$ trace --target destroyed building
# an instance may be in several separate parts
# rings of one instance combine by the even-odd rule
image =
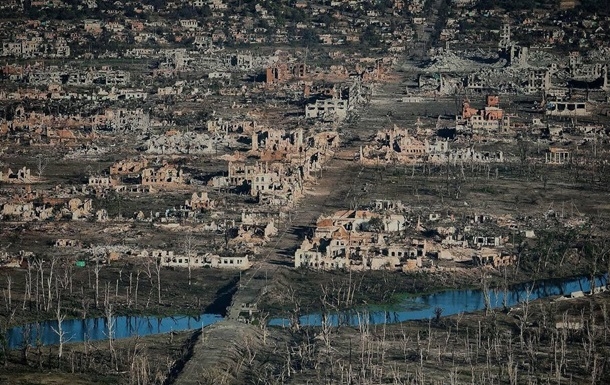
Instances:
[[[206,133],[198,133],[193,131],[187,132],[179,132],[175,130],[171,130],[161,135],[152,135],[143,142],[142,149],[149,154],[212,154],[217,153],[219,149],[224,149],[229,143],[233,143],[230,139],[219,136],[211,136]]]
[[[144,186],[167,187],[172,187],[181,185],[185,183],[185,179],[182,170],[170,165],[165,165],[157,169],[151,168],[143,169],[141,173],[141,184]]]
[[[210,199],[207,192],[201,192],[200,195],[195,192],[192,195],[191,199],[185,201],[185,207],[190,210],[196,210],[209,209],[215,207],[215,202]]]
[[[314,119],[319,118],[323,119],[324,121],[343,120],[347,117],[348,109],[348,101],[342,99],[332,98],[330,99],[321,99],[317,100],[312,104],[308,104],[306,107],[305,114],[306,118]]]
[[[105,124],[106,127],[111,130],[124,131],[132,131],[147,132],[151,124],[149,114],[141,109],[130,110],[126,109],[107,109],[104,114]]]
[[[109,171],[110,175],[132,175],[139,174],[141,170],[148,166],[148,160],[145,158],[138,158],[136,159],[130,159],[120,160],[116,162],[110,167]]]
[[[15,172],[9,168],[6,172],[0,171],[0,181],[4,182],[15,183],[30,183],[34,182],[35,178],[31,174],[31,170],[25,167],[19,169]]]
[[[298,171],[287,164],[276,162],[270,164],[267,162],[248,165],[243,163],[231,162],[229,164],[227,177],[219,177],[212,180],[212,185],[218,187],[233,187],[248,186],[250,195],[255,196],[263,194],[272,195],[280,195],[294,197],[302,195],[302,179],[301,175]]]
[[[177,254],[171,250],[162,250],[157,249],[149,251],[143,250],[139,255],[140,258],[150,258],[157,259],[162,266],[182,268],[202,268],[207,267],[225,269],[245,270],[251,267],[251,263],[248,256],[221,256],[210,253],[195,253],[188,255]]]
[[[549,164],[560,165],[569,163],[571,160],[571,154],[569,150],[561,148],[555,147],[550,147],[548,151],[545,154],[545,163]]]
[[[394,125],[394,128],[378,132],[375,138],[375,144],[361,147],[358,157],[360,163],[369,165],[388,164],[415,164],[425,162],[440,164],[448,162],[452,163],[465,162],[485,163],[490,162],[504,162],[504,157],[502,152],[475,151],[473,147],[465,148],[450,149],[448,141],[439,140],[431,142],[426,139],[422,141],[416,138],[405,129],[400,129]]]
[[[265,80],[267,84],[281,83],[289,81],[296,78],[297,79],[305,77],[307,73],[307,66],[303,63],[293,63],[289,64],[285,63],[277,63],[274,65],[266,68],[265,76]]]
[[[496,268],[512,265],[516,263],[517,259],[517,255],[510,254],[503,252],[497,251],[493,249],[484,249],[472,255],[472,261],[475,266],[490,266]]]
[[[586,102],[576,102],[570,101],[566,102],[560,101],[553,101],[548,103],[545,113],[551,116],[566,117],[570,117],[589,116],[591,113],[588,111]]]
[[[463,126],[473,130],[479,130],[505,132],[510,129],[510,117],[504,113],[504,110],[499,107],[499,97],[496,95],[488,95],[486,99],[486,106],[482,109],[477,109],[470,106],[470,102],[466,99],[462,105],[462,111],[461,115],[456,116],[456,127]]]
[[[305,239],[295,254],[295,267],[303,267],[321,270],[348,269],[353,270],[378,270],[382,269],[399,270],[410,270],[423,266],[427,252],[426,241],[422,239],[416,239],[395,243],[387,243],[382,233],[378,233],[370,229],[370,221],[374,218],[381,218],[378,214],[362,210],[344,210],[327,217],[320,217],[317,222],[315,231],[312,239]],[[395,227],[385,228],[388,233],[401,231],[401,225]]]

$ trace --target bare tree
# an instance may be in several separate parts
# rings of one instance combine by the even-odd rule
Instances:
[[[6,338],[7,334],[8,324],[9,324],[8,320],[0,319],[0,346],[2,354],[3,364],[5,368],[8,366],[8,357],[10,349],[9,348],[8,338]]]
[[[48,164],[48,158],[44,157],[41,153],[36,156],[36,165],[37,169],[36,171],[39,179],[40,178],[41,178]]]
[[[140,279],[139,279],[141,272],[142,271],[138,269],[136,276],[135,292],[134,299],[135,308],[137,309],[138,307],[138,300],[139,282]]]
[[[194,252],[194,238],[191,234],[187,234],[184,239],[182,244],[184,253],[188,263],[188,285],[190,286],[192,282],[192,260]]]
[[[31,324],[26,324],[21,328],[22,332],[21,358],[22,363],[27,365],[28,363],[28,354],[30,350],[30,345],[32,326]]]
[[[492,310],[491,302],[490,299],[489,284],[488,284],[486,275],[485,270],[482,270],[481,283],[481,289],[484,299],[485,315],[489,315]]]
[[[93,269],[95,277],[95,307],[98,308],[99,304],[99,274],[103,266],[104,265],[100,264],[100,260],[101,256],[100,255],[96,255],[94,256],[95,262],[95,264]]]
[[[534,288],[534,284],[533,284],[527,288],[525,293],[526,295],[525,301],[523,303],[523,311],[522,315],[517,315],[517,318],[519,321],[520,342],[522,349],[525,342],[524,339],[524,332],[527,325],[528,321],[530,306],[530,302],[531,294]]]
[[[47,278],[47,298],[46,311],[50,311],[52,304],[52,289],[53,277],[54,269],[56,262],[56,258],[51,258],[51,262],[49,272],[49,274]]]
[[[114,337],[116,320],[114,316],[112,303],[110,301],[110,296],[109,287],[107,286],[105,293],[105,297],[104,301],[105,305],[105,313],[107,329],[107,334],[109,346],[109,351],[111,355],[111,361],[114,362],[116,370],[118,370],[118,364],[113,342],[114,342]]]
[[[139,343],[138,345],[137,341],[134,347],[133,352],[130,369],[130,384],[147,384],[152,383],[150,376],[151,374],[151,370],[147,355],[141,353]]]
[[[157,280],[157,293],[158,295],[157,302],[159,306],[161,303],[161,271],[162,267],[161,263],[161,259],[160,257],[155,259],[153,262]]]
[[[23,303],[22,310],[26,311],[26,302],[31,301],[32,289],[32,265],[31,261],[28,260],[27,264],[27,268],[25,278],[25,293],[23,297]]]
[[[11,312],[10,311],[12,307],[12,278],[9,274],[6,277],[7,284],[6,295],[6,305],[7,311]]]
[[[50,306],[48,304],[49,299],[47,298],[45,284],[45,276],[44,261],[42,258],[38,258],[33,262],[37,270],[36,279],[36,296],[35,294],[36,302],[36,309],[39,311],[50,310]]]
[[[58,334],[59,340],[58,358],[61,358],[63,354],[63,344],[72,338],[66,339],[66,333],[63,329],[63,322],[65,319],[66,315],[61,313],[61,302],[58,298],[57,303],[56,318],[57,324],[57,328],[50,327],[54,333]]]

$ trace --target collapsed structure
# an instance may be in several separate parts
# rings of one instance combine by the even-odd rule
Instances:
[[[435,164],[468,162],[481,163],[504,162],[503,152],[482,152],[476,151],[472,148],[460,149],[450,149],[448,141],[440,140],[431,143],[428,139],[420,140],[410,134],[408,130],[395,126],[391,129],[379,131],[374,139],[374,144],[361,147],[358,156],[359,162],[366,165],[395,164],[414,164],[427,162]]]

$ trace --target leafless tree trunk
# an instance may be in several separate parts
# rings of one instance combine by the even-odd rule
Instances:
[[[126,302],[128,307],[131,307],[131,296],[133,280],[133,276],[132,272],[130,272],[129,277],[129,285],[127,289]]]
[[[2,352],[3,364],[5,368],[8,366],[8,360],[9,350],[8,339],[6,338],[1,338],[0,341],[0,346],[2,350]],[[8,322],[0,319],[0,333],[2,333],[2,335],[6,335],[7,331]]]
[[[105,307],[105,313],[107,328],[107,334],[109,346],[109,351],[111,356],[111,360],[115,365],[116,370],[118,371],[118,363],[113,344],[114,340],[115,327],[116,319],[114,318],[113,307],[112,303],[110,303],[110,294],[108,290],[106,290]]]
[[[138,270],[136,275],[135,294],[134,300],[135,308],[136,310],[138,307],[138,297],[139,283],[139,279],[141,272],[142,271]]]
[[[523,349],[525,343],[524,338],[524,332],[527,325],[529,314],[530,297],[534,287],[533,283],[526,291],[526,298],[523,304],[523,314],[517,317],[519,321],[519,327],[521,348]]]
[[[47,278],[47,298],[46,311],[50,311],[51,310],[52,302],[52,288],[53,278],[54,268],[56,263],[56,259],[55,258],[51,258],[51,262],[50,266],[49,275]]]
[[[86,319],[88,312],[90,304],[90,300],[84,293],[84,288],[81,287],[81,299],[82,315],[82,319]]]
[[[183,250],[187,259],[188,263],[188,285],[190,286],[192,282],[192,262],[193,252],[194,244],[193,246],[194,240],[192,234],[187,234],[184,239],[183,242]]]
[[[32,288],[32,264],[28,260],[27,267],[25,278],[26,282],[25,283],[25,292],[23,302],[22,310],[26,311],[26,305],[30,300],[31,302]]]
[[[43,303],[42,308],[40,302],[40,291],[41,293],[40,287],[44,285],[44,276],[43,261],[39,259],[35,263],[37,269],[36,280],[36,307],[37,311],[41,311],[44,307],[45,309],[44,302],[44,287],[42,287]]]
[[[490,299],[489,286],[487,282],[487,278],[485,275],[485,270],[482,270],[481,283],[481,288],[484,299],[485,315],[489,315],[492,309]]]
[[[144,385],[152,383],[150,376],[151,371],[147,356],[141,353],[139,344],[136,341],[133,351],[130,368],[130,384]]]
[[[66,316],[61,313],[61,302],[58,298],[57,303],[57,309],[56,314],[57,328],[50,328],[59,336],[59,341],[58,358],[61,359],[63,352],[63,344],[69,340],[65,339],[66,332],[63,329],[63,322]]]
[[[103,265],[99,263],[99,260],[100,256],[96,254],[95,259],[94,271],[95,279],[95,307],[98,308],[99,306],[99,274],[103,266]]]
[[[30,324],[27,324],[22,327],[22,335],[21,356],[21,360],[23,364],[27,365],[28,363],[28,355],[30,348],[31,330],[32,328]]]
[[[6,278],[7,282],[7,286],[8,304],[8,310],[12,309],[12,277],[9,275],[8,274]]]
[[[160,258],[158,258],[154,261],[154,265],[157,281],[157,292],[158,296],[157,301],[158,305],[161,305],[161,276],[160,278],[162,266]]]
[[[41,178],[48,164],[48,158],[45,158],[42,154],[38,154],[36,157],[37,161],[36,165],[37,167],[37,174],[39,178]]]

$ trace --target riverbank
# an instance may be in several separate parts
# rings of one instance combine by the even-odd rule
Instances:
[[[563,301],[552,298],[539,299],[514,307],[509,312],[496,310],[457,314],[453,316],[394,324],[362,324],[356,327],[343,325],[318,327],[273,327],[261,330],[244,325],[251,337],[245,337],[231,327],[232,333],[238,334],[239,345],[224,338],[222,329],[214,338],[214,329],[220,328],[220,324],[210,327],[209,346],[198,342],[199,355],[194,357],[184,378],[196,378],[203,383],[218,383],[222,381],[228,384],[261,383],[274,380],[284,384],[322,383],[333,384],[358,383],[378,383],[399,384],[406,383],[429,384],[447,383],[462,384],[471,383],[500,384],[543,383],[555,384],[570,383],[574,385],[605,384],[610,375],[610,360],[604,352],[610,347],[609,293]],[[218,355],[221,345],[227,353]],[[215,364],[211,366],[209,356]]]
[[[27,285],[27,269],[18,268],[5,270],[12,282],[10,300],[7,293],[4,297],[4,306],[0,306],[0,330],[6,330],[11,327],[31,323],[57,319],[57,307],[59,303],[61,315],[67,320],[75,320],[88,318],[107,317],[108,304],[112,306],[113,317],[126,316],[140,316],[163,317],[178,315],[196,316],[206,313],[222,314],[223,309],[227,306],[239,280],[239,272],[214,269],[193,269],[190,284],[185,269],[162,268],[157,276],[156,271],[147,271],[145,266],[126,264],[104,266],[100,271],[96,291],[94,268],[90,266],[80,270],[69,267],[56,267],[52,275],[64,277],[67,270],[73,272],[65,284],[53,289],[50,296],[46,290],[39,289],[38,294],[33,288],[29,296]],[[46,268],[43,273],[45,277],[49,276],[50,270]],[[32,274],[34,281],[37,273],[35,270]],[[159,287],[157,279],[162,283]]]
[[[515,306],[523,306],[533,300],[558,296],[568,296],[572,293],[581,293],[591,291],[591,287],[607,287],[607,276],[600,276],[595,278],[594,286],[587,275],[575,278],[562,280],[539,281],[510,287],[505,291],[492,289],[478,290],[465,289],[451,290],[405,298],[391,310],[381,309],[374,305],[363,307],[355,307],[344,310],[322,310],[315,312],[298,315],[298,326],[338,326],[342,325],[351,326],[357,326],[363,324],[391,324],[409,321],[428,320],[433,318],[438,319],[443,315],[449,315],[470,313],[482,310],[490,311],[507,310]],[[271,318],[270,325],[277,326],[294,326],[297,322],[297,317],[293,313],[290,317],[280,318]]]
[[[108,341],[64,345],[63,358],[58,359],[58,346],[28,349],[25,361],[21,350],[10,352],[5,369],[0,367],[0,383],[10,377],[12,384],[47,383],[51,381],[76,384],[131,383],[146,376],[150,382],[162,383],[171,377],[174,384],[188,384],[206,380],[235,384],[282,378],[285,385],[312,382],[344,383],[345,378],[367,378],[378,382],[393,383],[392,377],[424,384],[455,379],[456,383],[508,383],[509,371],[517,367],[515,378],[521,383],[538,379],[548,379],[549,383],[600,384],[610,375],[608,357],[602,354],[610,345],[610,311],[610,294],[602,293],[595,296],[559,301],[554,298],[539,299],[514,307],[508,312],[497,310],[472,312],[395,324],[348,326],[281,328],[266,328],[225,321],[201,330],[115,340],[110,350]],[[592,383],[591,369],[596,359],[599,366]],[[558,373],[554,368],[555,359],[564,360]],[[585,350],[582,342],[593,341],[592,351]],[[591,356],[588,366],[584,359]]]
[[[60,357],[59,346],[55,345],[42,348],[31,347],[27,350],[11,350],[6,356],[0,356],[0,383],[15,385],[42,384],[73,384],[77,385],[104,384],[163,383],[176,365],[188,355],[188,349],[194,332],[190,331],[116,340],[110,346],[108,341],[92,341],[86,344],[74,343],[64,345]]]
[[[404,300],[411,297],[438,293],[449,290],[476,290],[485,287],[498,290],[540,281],[560,281],[588,274],[585,268],[566,267],[555,277],[543,272],[532,274],[519,271],[511,266],[505,271],[488,268],[465,268],[458,272],[439,269],[435,271],[423,271],[408,273],[385,271],[348,272],[342,271],[315,271],[304,269],[283,269],[275,274],[275,278],[267,287],[260,299],[259,307],[268,313],[270,317],[279,317],[291,315],[297,309],[302,313],[326,310],[339,311],[354,308],[375,306],[382,310],[390,310]]]

